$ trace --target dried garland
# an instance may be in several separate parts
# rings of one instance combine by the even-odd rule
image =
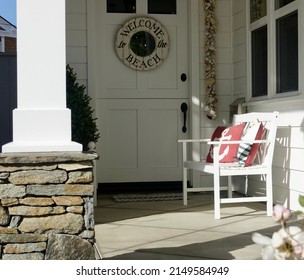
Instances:
[[[216,111],[216,106],[218,101],[216,95],[216,35],[216,31],[215,8],[215,0],[204,0],[205,8],[205,26],[206,30],[205,31],[205,63],[206,93],[206,97],[204,109],[208,118],[213,120],[217,118]]]

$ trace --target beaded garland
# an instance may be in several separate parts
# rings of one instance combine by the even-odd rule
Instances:
[[[206,27],[205,36],[205,67],[206,89],[206,96],[205,100],[204,109],[208,118],[214,120],[217,116],[216,111],[216,107],[218,100],[216,94],[216,33],[215,7],[215,0],[204,0],[205,8],[205,29]]]

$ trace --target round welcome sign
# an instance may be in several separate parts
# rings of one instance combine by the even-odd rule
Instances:
[[[161,65],[168,55],[169,47],[169,38],[166,29],[155,19],[144,17],[137,17],[126,22],[120,29],[117,34],[116,43],[115,47],[118,56],[123,62],[125,64],[131,68],[137,70],[151,70]]]

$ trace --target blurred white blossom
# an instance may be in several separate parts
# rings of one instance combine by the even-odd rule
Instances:
[[[253,233],[252,240],[256,243],[262,246],[262,252],[261,252],[263,260],[304,260],[304,233],[303,229],[298,226],[288,226],[287,223],[293,215],[290,210],[280,205],[275,205],[273,211],[273,219],[277,222],[281,224],[282,228],[276,232],[273,233],[272,238],[263,235],[259,233]],[[301,206],[304,207],[303,202],[303,196],[300,196],[299,201]]]

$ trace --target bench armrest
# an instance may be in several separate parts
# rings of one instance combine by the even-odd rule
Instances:
[[[237,140],[233,141],[208,141],[207,144],[212,145],[218,145],[225,144],[230,145],[235,144],[239,144],[243,143],[248,144],[256,144],[254,143],[258,144],[265,143],[270,143],[270,141],[268,140],[240,140],[236,141]]]
[[[181,140],[178,140],[178,143],[197,143],[201,142],[200,143],[204,142],[207,143],[211,141],[211,139],[185,139]]]
[[[178,140],[178,143],[206,143],[209,145],[215,145],[228,144],[226,145],[233,144],[240,144],[242,143],[251,144],[260,143],[258,144],[265,143],[270,143],[270,141],[268,140],[246,140],[224,141],[212,141],[209,139],[186,139],[182,140]]]

